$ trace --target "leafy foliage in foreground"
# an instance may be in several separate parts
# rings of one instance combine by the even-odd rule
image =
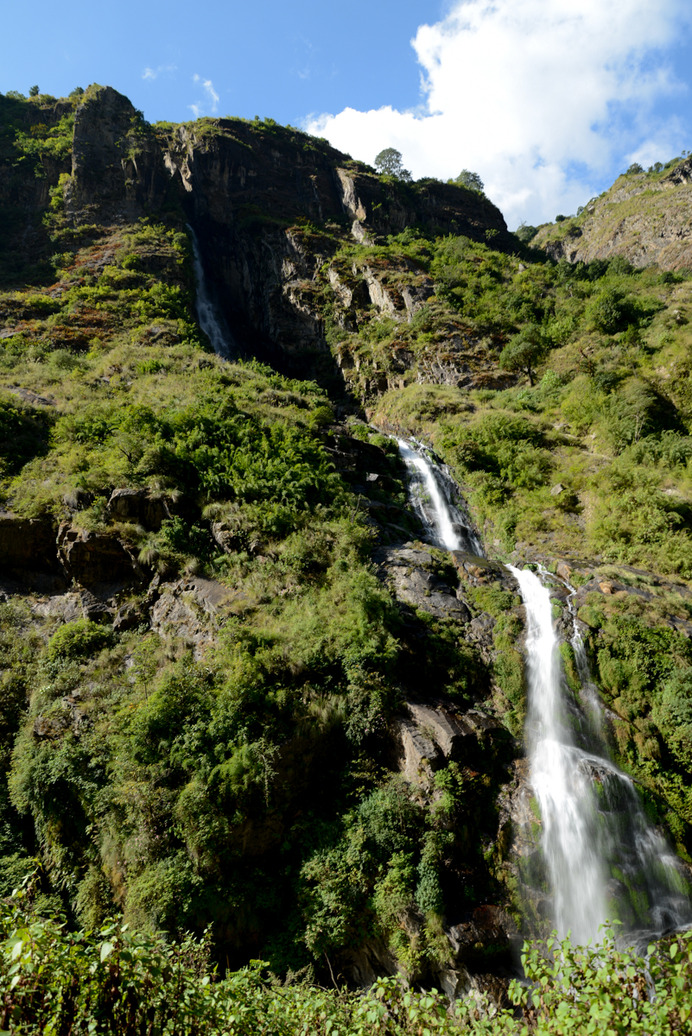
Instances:
[[[188,936],[171,945],[161,937],[135,933],[115,919],[95,930],[70,932],[59,917],[43,917],[28,908],[25,888],[0,907],[0,1024],[14,1034],[151,1034],[251,1036],[305,1036],[308,1032],[349,1036],[401,1036],[483,1034],[487,1036],[563,1036],[593,1032],[617,1036],[654,1036],[687,1031],[692,1011],[692,934],[677,936],[650,950],[645,961],[629,950],[617,949],[610,933],[598,947],[572,947],[569,940],[523,945],[524,982],[511,981],[508,1006],[501,1009],[482,996],[472,995],[451,1005],[438,991],[414,993],[395,978],[380,978],[366,993],[321,989],[302,979],[279,983],[261,960],[222,977],[210,963],[208,938],[197,941]]]

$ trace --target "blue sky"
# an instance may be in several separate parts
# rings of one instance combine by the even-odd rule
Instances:
[[[692,3],[688,0],[352,0],[345,6],[314,0],[300,3],[272,0],[198,0],[123,0],[109,5],[72,0],[64,9],[44,1],[0,0],[3,29],[0,89],[27,92],[32,85],[57,96],[94,81],[110,85],[127,95],[149,120],[183,121],[199,115],[269,116],[327,137],[336,146],[370,163],[381,147],[396,146],[415,176],[453,177],[464,167],[481,173],[489,197],[501,207],[510,227],[552,219],[558,211],[568,214],[611,183],[634,160],[646,165],[692,148]]]

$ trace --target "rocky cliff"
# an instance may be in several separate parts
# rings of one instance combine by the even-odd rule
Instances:
[[[335,364],[325,339],[325,314],[333,306],[346,309],[340,275],[329,264],[348,239],[373,243],[416,226],[423,233],[456,233],[481,241],[491,237],[498,248],[515,244],[499,211],[479,193],[429,180],[411,185],[379,177],[322,141],[272,123],[208,118],[194,124],[152,130],[127,99],[109,87],[92,87],[74,108],[59,102],[50,107],[50,119],[68,118],[62,163],[49,160],[51,137],[36,142],[41,164],[39,193],[28,177],[7,176],[1,196],[17,213],[19,236],[36,223],[36,213],[48,205],[50,190],[68,228],[126,222],[178,208],[197,234],[209,287],[233,332],[240,353],[265,357],[286,370],[334,382]],[[386,277],[420,277],[424,271],[409,264],[402,270],[394,262],[390,271],[374,265],[350,273],[349,296],[372,298],[378,306],[410,320],[416,303],[387,288]],[[24,120],[27,106],[15,101]],[[29,106],[29,117],[37,112],[37,106]]]
[[[477,193],[430,181],[412,185],[380,177],[322,142],[268,122],[255,124],[221,119],[178,128],[165,136],[164,162],[180,188],[184,210],[199,240],[203,256],[214,258],[204,264],[208,279],[242,352],[267,358],[287,371],[334,382],[334,360],[325,337],[325,318],[332,308],[349,311],[359,296],[409,320],[416,305],[387,290],[386,274],[423,275],[423,269],[353,269],[344,288],[335,255],[351,237],[366,244],[415,226],[425,233],[458,233],[479,241],[493,235],[500,246],[512,244],[502,216],[493,205]]]

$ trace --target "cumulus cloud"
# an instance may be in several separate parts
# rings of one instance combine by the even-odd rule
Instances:
[[[195,119],[205,114],[214,114],[218,111],[219,96],[214,87],[211,79],[205,79],[195,72],[192,78],[193,82],[201,86],[205,95],[205,100],[190,104],[188,107],[192,112]]]
[[[308,131],[328,138],[333,145],[369,162],[384,147],[397,147],[415,176],[454,177],[463,167],[479,172],[488,194],[503,210],[510,226],[552,219],[557,212],[572,212],[589,198],[594,186],[627,154],[652,152],[665,144],[668,158],[680,144],[680,126],[654,117],[654,104],[682,89],[662,55],[691,19],[686,0],[555,0],[456,0],[442,22],[420,27],[411,43],[421,70],[421,101],[417,109],[402,111],[389,107],[364,112],[348,108],[337,114],[314,116],[307,121]]]

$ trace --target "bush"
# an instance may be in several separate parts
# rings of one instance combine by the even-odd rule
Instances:
[[[614,334],[625,329],[634,318],[631,300],[619,289],[612,287],[606,287],[597,293],[587,308],[587,316],[593,328],[606,334]]]
[[[59,628],[50,639],[47,650],[47,655],[50,660],[64,660],[88,657],[113,643],[114,636],[113,631],[84,618],[67,623]]]

